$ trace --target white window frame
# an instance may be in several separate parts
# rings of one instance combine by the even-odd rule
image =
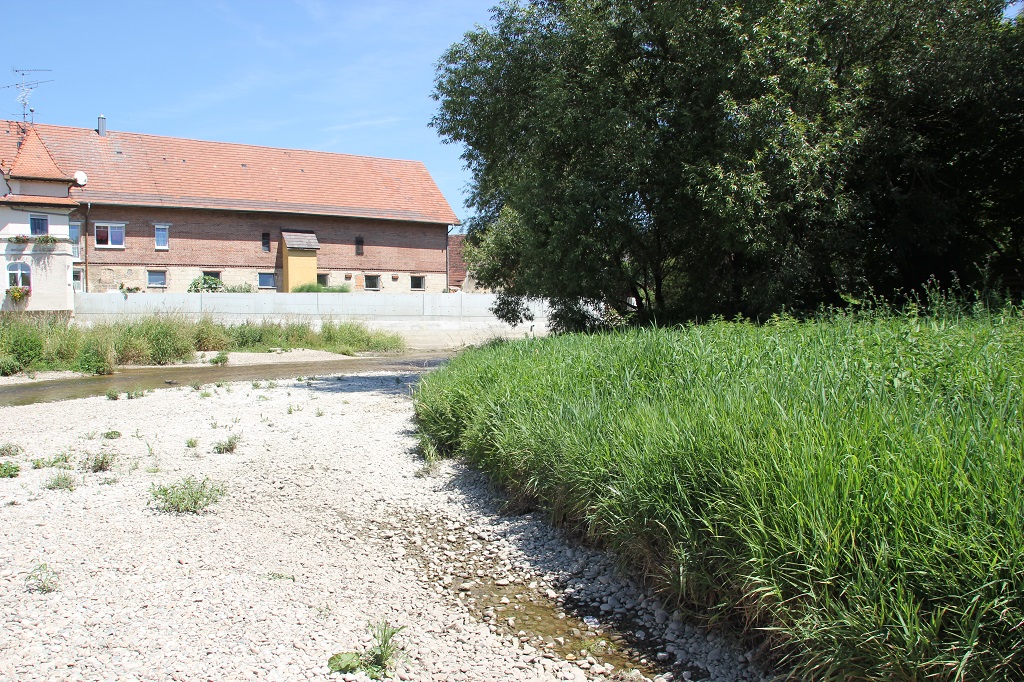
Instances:
[[[258,289],[277,289],[276,273],[272,272],[258,272],[257,275]],[[269,275],[273,281],[272,285],[266,286],[259,283],[261,277]]]
[[[38,236],[49,235],[49,216],[47,215],[30,214],[29,219],[29,230],[30,236]],[[45,224],[45,230],[39,234],[32,231],[32,220],[42,220]]]
[[[84,292],[84,270],[81,268],[72,268],[72,287],[74,292]],[[77,283],[74,275],[78,275]]]
[[[81,262],[81,256],[82,221],[69,221],[69,238],[71,242],[72,252],[72,257],[74,262]],[[77,230],[77,237],[75,236]]]
[[[158,269],[147,269],[147,288],[154,288],[167,289],[167,271]],[[163,275],[163,284],[154,284],[150,282],[150,274],[156,274],[158,273]]]
[[[126,247],[126,223],[110,222],[94,222],[94,248],[101,249],[124,250]],[[111,238],[111,233],[118,228],[121,232],[121,240],[123,242],[119,245],[114,245],[110,244]],[[107,244],[102,244],[98,242],[98,232],[100,227],[107,227]]]
[[[169,232],[171,225],[163,223],[154,224],[154,246],[156,251],[169,251]],[[161,230],[163,230],[165,234],[165,243],[162,247],[159,243],[158,235]]]
[[[14,287],[23,287],[31,289],[31,281],[32,277],[31,268],[27,263],[18,261],[7,264],[5,282],[7,288]],[[28,276],[28,283],[26,284],[23,279],[26,272]],[[11,276],[16,274],[16,282],[11,282]]]
[[[381,276],[378,274],[371,274],[369,275],[364,275],[364,290],[373,291],[378,291],[382,288],[381,280]],[[367,279],[372,277],[376,279],[377,286],[373,287],[368,286]]]
[[[412,291],[424,291],[426,283],[426,277],[422,275],[410,275],[410,287]],[[421,281],[421,286],[417,287],[413,286],[415,278],[419,278]]]

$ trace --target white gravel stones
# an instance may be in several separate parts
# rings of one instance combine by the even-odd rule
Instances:
[[[447,462],[426,476],[416,455],[409,387],[415,376],[369,375],[261,384],[238,383],[217,387],[164,389],[134,400],[89,399],[0,409],[0,441],[23,445],[20,477],[0,480],[0,681],[69,680],[287,680],[366,679],[329,674],[325,663],[331,654],[368,645],[367,621],[383,619],[406,628],[399,637],[408,651],[395,673],[402,680],[546,680],[629,679],[597,652],[564,653],[577,635],[597,634],[612,640],[607,617],[638,617],[629,630],[645,629],[645,642],[679,661],[673,679],[757,680],[763,677],[733,644],[678,620],[635,583],[617,578],[606,556],[569,545],[537,515],[499,515],[499,502],[478,474]],[[225,483],[229,495],[202,516],[165,514],[147,506],[151,484],[174,482],[191,474]],[[54,469],[32,469],[31,460],[69,452],[78,486],[73,492],[45,489]],[[24,578],[41,562],[57,573],[57,592],[29,591]],[[118,453],[113,471],[87,474],[80,466],[87,457],[106,451]],[[564,601],[585,605],[594,612],[583,622],[565,614]],[[233,453],[213,454],[213,445],[239,433],[242,441]],[[121,439],[103,439],[101,433],[120,430]]]

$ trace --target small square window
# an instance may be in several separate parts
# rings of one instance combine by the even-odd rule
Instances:
[[[34,236],[42,236],[48,234],[48,216],[30,216],[30,233]]]
[[[202,273],[203,277],[208,277],[219,280],[221,279],[221,271],[203,271]]]
[[[365,275],[364,282],[364,288],[367,290],[380,290],[380,275]]]
[[[410,281],[412,290],[425,290],[425,276],[411,276]]]
[[[262,245],[262,251],[266,252],[270,252],[271,248],[270,233],[268,232],[263,232],[261,237]]]
[[[156,250],[169,250],[169,225],[154,225],[155,247]]]
[[[147,273],[147,284],[149,287],[160,288],[166,288],[166,271],[149,270]]]
[[[272,288],[276,289],[276,278],[275,273],[258,273],[258,288]]]
[[[321,286],[328,286],[329,275],[326,272],[321,274],[317,274],[317,284]]]

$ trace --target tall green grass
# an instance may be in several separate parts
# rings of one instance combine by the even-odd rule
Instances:
[[[809,322],[776,320],[766,326],[721,322],[687,328],[551,338],[496,345],[465,353],[422,380],[415,396],[417,418],[432,447],[470,460],[510,491],[549,509],[556,522],[574,525],[671,589],[682,603],[761,633],[797,678],[832,680],[1022,680],[1024,676],[1024,322],[1018,311],[958,318],[883,315],[861,319],[846,314]]]
[[[266,351],[272,348],[312,348],[347,354],[363,351],[389,351],[401,349],[405,344],[398,335],[369,330],[357,323],[324,323],[318,332],[308,323],[247,323],[229,327],[204,318],[197,322],[171,316],[158,316],[85,328],[71,325],[63,318],[0,315],[0,376],[27,370],[69,369],[101,374],[111,372],[116,365],[165,364],[192,360],[196,351]]]

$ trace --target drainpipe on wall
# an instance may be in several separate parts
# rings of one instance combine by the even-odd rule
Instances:
[[[91,202],[86,202],[86,209],[83,224],[83,229],[80,233],[80,237],[83,241],[83,292],[87,293],[89,289],[88,281],[89,277],[88,242],[88,233],[89,215],[91,207]]]

